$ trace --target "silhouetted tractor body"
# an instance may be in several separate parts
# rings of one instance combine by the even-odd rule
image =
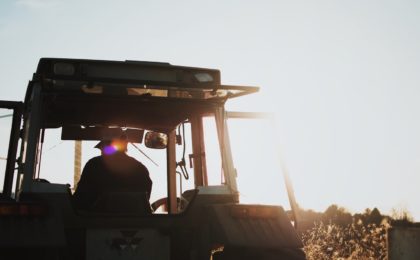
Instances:
[[[29,259],[159,259],[217,259],[305,259],[301,242],[283,208],[279,206],[253,205],[240,204],[226,120],[227,116],[224,106],[226,100],[259,91],[257,87],[230,86],[221,84],[219,70],[177,66],[165,63],[44,58],[39,61],[37,70],[29,84],[24,102],[0,101],[1,108],[13,110],[8,153],[0,204],[0,259],[24,258]],[[145,144],[150,148],[160,148],[166,158],[164,163],[166,183],[154,183],[153,187],[163,186],[166,191],[165,197],[151,204],[155,212],[151,214],[143,210],[148,204],[141,193],[106,194],[104,201],[110,207],[100,210],[77,210],[72,203],[72,192],[69,185],[43,180],[43,164],[42,147],[45,132],[52,129],[61,131],[61,140],[92,141],[124,135],[133,143]],[[214,120],[220,158],[221,185],[209,185],[208,156],[211,151],[207,151],[204,142],[206,131],[204,121],[207,117]],[[183,191],[180,183],[189,166],[191,173],[192,187]],[[191,145],[191,152],[186,159],[177,152],[177,146],[185,145],[185,141]],[[56,175],[67,175],[73,172],[63,168],[57,170]],[[61,156],[63,162],[72,160],[73,153]],[[143,141],[143,132],[149,132],[148,143]],[[152,142],[157,135],[162,142],[157,144]]]

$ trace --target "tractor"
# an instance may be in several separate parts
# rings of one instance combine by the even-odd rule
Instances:
[[[301,260],[306,259],[301,241],[294,227],[291,215],[282,206],[242,203],[237,178],[240,174],[235,167],[229,133],[228,121],[230,117],[241,117],[247,114],[226,112],[225,103],[229,100],[257,92],[260,88],[221,84],[220,70],[180,66],[157,62],[88,60],[84,59],[42,58],[28,85],[24,102],[0,101],[0,109],[9,113],[0,119],[10,122],[7,128],[2,127],[4,152],[7,156],[2,157],[0,193],[0,259],[185,259],[280,259]],[[153,184],[152,194],[133,192],[103,193],[97,208],[80,210],[74,206],[73,194],[81,174],[83,156],[94,155],[94,146],[98,141],[123,136],[129,141],[128,153],[138,153],[149,169]],[[255,186],[265,173],[256,171]],[[85,152],[84,148],[92,148],[90,152]],[[266,151],[253,151],[260,154]]]

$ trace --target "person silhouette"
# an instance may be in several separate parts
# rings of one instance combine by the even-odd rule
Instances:
[[[95,147],[101,150],[101,155],[93,158],[88,161],[84,167],[81,177],[73,197],[73,201],[76,208],[86,210],[94,209],[96,203],[101,196],[111,193],[134,192],[145,192],[149,201],[152,188],[152,181],[150,178],[148,169],[140,162],[126,154],[128,141],[123,138],[118,139],[100,141]]]

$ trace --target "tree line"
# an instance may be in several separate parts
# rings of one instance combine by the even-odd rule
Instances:
[[[335,204],[331,204],[324,212],[318,212],[311,210],[298,209],[298,229],[303,232],[314,227],[317,223],[332,224],[344,227],[353,224],[363,225],[366,226],[370,224],[374,224],[377,226],[385,224],[394,225],[414,225],[412,216],[406,209],[392,210],[391,215],[382,214],[379,209],[375,207],[372,209],[368,208],[363,211],[365,212],[352,214],[343,207],[341,207]]]

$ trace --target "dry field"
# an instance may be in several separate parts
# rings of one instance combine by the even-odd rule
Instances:
[[[386,229],[390,226],[386,223],[381,225],[371,224],[366,225],[360,224],[351,224],[344,227],[335,224],[327,225],[321,223],[302,234],[302,238],[304,242],[304,249],[308,260],[331,260],[370,259],[374,260],[381,259],[386,259]]]

